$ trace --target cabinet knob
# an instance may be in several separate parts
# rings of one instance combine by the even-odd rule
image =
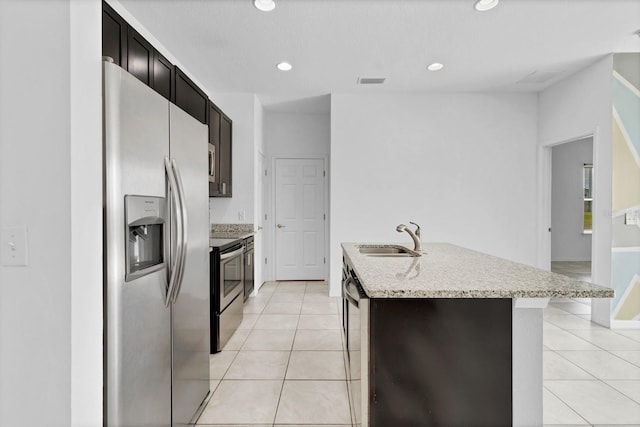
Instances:
[[[281,224],[277,224],[277,227],[280,228],[285,228],[285,226]]]

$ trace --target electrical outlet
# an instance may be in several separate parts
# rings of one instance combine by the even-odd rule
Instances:
[[[244,210],[240,210],[239,212],[238,210],[238,220],[241,221],[245,221],[245,212]]]

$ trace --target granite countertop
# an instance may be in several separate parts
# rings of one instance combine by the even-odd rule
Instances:
[[[209,247],[220,247],[238,240],[242,240],[255,235],[253,224],[211,224]]]
[[[567,297],[610,298],[615,295],[612,289],[585,282],[472,250],[446,243],[423,243],[423,257],[370,257],[358,252],[361,246],[387,246],[387,244],[369,243],[342,243],[343,253],[357,274],[364,290],[370,298],[546,298]],[[398,245],[412,249],[409,245]]]

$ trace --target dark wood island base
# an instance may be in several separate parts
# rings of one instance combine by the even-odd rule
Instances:
[[[506,426],[512,424],[512,303],[510,299],[370,299],[369,346],[369,426]]]

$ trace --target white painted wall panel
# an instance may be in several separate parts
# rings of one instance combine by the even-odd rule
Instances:
[[[71,426],[71,229],[70,92],[70,6],[68,1],[5,1],[0,2],[0,171],[0,226],[27,226],[29,261],[28,267],[0,267],[0,426],[34,425]]]
[[[340,241],[387,241],[410,242],[409,236],[395,232],[396,224],[412,221],[422,224],[424,241],[445,241],[533,265],[536,260],[536,94],[390,94],[360,95],[332,94],[331,114],[331,293],[339,296],[341,258]]]
[[[70,99],[71,121],[70,155],[71,171],[71,327],[71,427],[98,426],[102,424],[103,397],[103,342],[102,207],[102,66],[101,55],[102,35],[101,31],[102,5],[100,0],[72,0],[70,4],[70,41],[71,57],[70,76],[71,88]]]

